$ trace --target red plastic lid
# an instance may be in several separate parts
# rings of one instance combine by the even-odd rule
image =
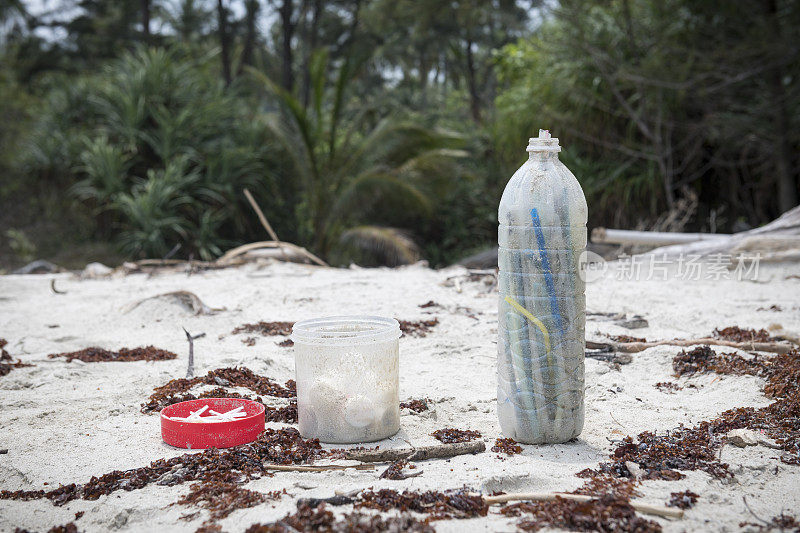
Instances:
[[[245,399],[231,398],[205,398],[182,402],[165,407],[161,412],[161,432],[163,441],[175,447],[191,449],[226,448],[253,442],[265,429],[265,407],[261,403]],[[244,412],[245,416],[230,420],[204,423],[202,415],[209,415],[211,411],[225,413],[234,410]],[[185,421],[171,419],[177,417],[184,418],[201,409],[199,421]]]

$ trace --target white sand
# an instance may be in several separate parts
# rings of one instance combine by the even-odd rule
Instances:
[[[495,376],[496,298],[482,282],[463,282],[460,293],[442,283],[463,269],[434,271],[418,265],[401,269],[330,269],[288,264],[275,264],[193,274],[141,275],[82,281],[72,275],[0,277],[0,336],[9,340],[8,352],[35,367],[17,369],[0,379],[0,447],[10,451],[0,457],[0,489],[48,489],[107,473],[146,465],[156,459],[185,453],[161,443],[157,414],[145,415],[138,410],[155,387],[186,373],[187,344],[181,327],[208,335],[195,343],[197,375],[219,367],[242,365],[282,382],[293,377],[292,350],[275,345],[280,337],[259,337],[256,346],[247,347],[230,331],[239,324],[260,321],[291,321],[324,315],[375,314],[414,320],[438,317],[441,323],[426,338],[401,338],[401,399],[428,397],[435,401],[433,410],[418,415],[403,411],[401,433],[380,445],[435,444],[431,431],[445,427],[480,430],[489,448],[500,433],[494,410]],[[583,484],[574,474],[607,459],[612,440],[647,430],[663,431],[682,424],[691,425],[738,406],[767,406],[759,378],[705,375],[690,379],[699,387],[670,394],[655,389],[653,383],[672,380],[671,359],[679,347],[657,347],[633,356],[633,362],[617,371],[596,360],[586,361],[586,426],[577,442],[551,446],[526,446],[523,454],[502,460],[494,452],[420,463],[424,475],[404,481],[377,480],[379,472],[281,473],[245,485],[259,491],[286,489],[290,496],[234,513],[220,523],[226,531],[243,531],[249,524],[270,522],[294,511],[296,497],[331,497],[336,488],[447,489],[467,486],[484,491],[567,491]],[[618,281],[612,273],[586,286],[589,311],[638,313],[649,319],[650,328],[631,331],[589,316],[587,336],[602,341],[600,333],[629,334],[653,339],[706,336],[716,327],[735,325],[759,328],[778,322],[790,331],[800,331],[800,280],[786,277],[799,271],[796,266],[761,270],[760,281]],[[780,452],[759,446],[742,449],[726,446],[721,453],[736,477],[726,484],[701,472],[688,472],[684,481],[644,481],[642,501],[664,505],[670,493],[689,489],[701,495],[696,507],[678,521],[659,520],[666,531],[737,530],[739,522],[755,520],[742,503],[744,495],[757,515],[766,518],[800,508],[800,468],[777,461]],[[0,501],[0,531],[18,526],[40,531],[74,520],[75,512],[86,511],[76,523],[84,531],[195,530],[208,515],[204,510],[192,522],[178,519],[196,509],[172,504],[188,491],[188,483],[171,487],[152,485],[130,492],[119,491],[96,501],[77,500],[59,508],[46,501]],[[98,346],[112,349],[150,344],[179,353],[178,360],[162,362],[81,363],[47,358],[47,354]],[[194,291],[209,307],[228,309],[214,316],[196,316],[166,301],[150,301],[123,315],[123,308],[144,297],[175,290]],[[485,518],[434,523],[438,531],[513,530],[514,525],[494,510]],[[67,295],[54,295],[48,287],[53,276]],[[418,308],[431,299],[445,308]],[[756,310],[778,303],[783,312]]]

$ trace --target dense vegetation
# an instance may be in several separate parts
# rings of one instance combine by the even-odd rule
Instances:
[[[45,3],[14,0],[0,5],[0,231],[0,267],[42,256],[66,261],[176,256],[212,259],[234,245],[267,238],[241,192],[248,187],[281,238],[305,246],[336,264],[403,264],[422,257],[440,266],[495,242],[496,207],[505,182],[524,158],[527,136],[548,127],[563,141],[563,158],[583,184],[590,206],[590,225],[726,231],[764,223],[798,203],[800,128],[800,5],[797,1],[563,0],[557,4],[520,0],[332,0],[65,0]]]

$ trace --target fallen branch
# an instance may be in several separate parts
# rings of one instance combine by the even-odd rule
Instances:
[[[308,259],[312,262],[320,266],[329,267],[327,263],[304,248],[293,244],[281,241],[261,241],[243,245],[228,251],[222,256],[216,260],[215,265],[226,265],[239,256],[253,250],[264,248],[279,248],[288,250],[296,253]]]
[[[611,350],[626,353],[637,353],[649,348],[660,346],[678,346],[685,347],[697,345],[712,345],[723,346],[748,351],[757,351],[781,354],[787,353],[792,349],[792,345],[784,343],[772,342],[736,342],[713,338],[701,338],[697,339],[678,339],[649,342],[631,342],[623,343],[586,341],[586,348],[591,349]]]
[[[569,500],[585,502],[590,501],[597,498],[587,495],[583,495],[563,493],[518,493],[516,494],[505,494],[494,496],[484,496],[484,500],[487,504],[492,505],[516,501],[554,501],[558,498]],[[667,518],[682,518],[684,513],[681,509],[671,508],[632,501],[629,504],[637,511],[647,514],[659,516]]]
[[[192,336],[184,327],[183,329],[189,343],[189,353],[186,378],[194,378],[194,364],[193,341],[196,339],[204,337],[206,333],[202,333]]]
[[[363,462],[392,462],[400,460],[408,460],[419,461],[436,458],[446,458],[461,455],[479,453],[485,451],[485,443],[481,440],[467,442],[408,448],[377,450],[351,450],[345,452],[345,458],[349,460],[357,460]]]
[[[375,466],[367,464],[345,465],[289,465],[265,464],[263,465],[266,470],[281,471],[308,472],[319,472],[351,469],[360,470],[375,470]]]
[[[591,241],[595,243],[624,244],[630,244],[660,246],[691,243],[704,240],[717,240],[729,238],[730,234],[664,232],[609,229],[601,227],[597,227],[592,230],[591,237]]]

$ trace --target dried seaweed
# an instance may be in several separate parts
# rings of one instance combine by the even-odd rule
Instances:
[[[683,387],[674,382],[659,382],[654,384],[654,387],[663,392],[674,393],[678,391],[683,390]]]
[[[9,343],[4,339],[0,338],[0,377],[4,376],[10,373],[14,368],[29,367],[35,365],[24,363],[20,360],[16,362],[12,362],[13,360],[8,352],[3,348]]]
[[[636,491],[637,481],[626,477],[617,477],[613,474],[605,472],[599,472],[589,469],[585,469],[578,473],[576,477],[583,478],[588,478],[581,487],[571,493],[585,495],[596,497],[610,495],[628,500],[632,497],[641,495]]]
[[[425,411],[429,409],[428,404],[430,400],[426,399],[415,399],[400,403],[400,408],[408,409],[414,412],[419,413]]]
[[[499,438],[495,440],[495,445],[490,449],[494,452],[500,452],[504,453],[509,456],[521,453],[523,448],[517,444],[517,442],[510,438]]]
[[[66,524],[52,527],[47,533],[78,533],[78,529],[76,525],[72,522]]]
[[[680,373],[714,372],[728,374],[750,374],[766,378],[765,394],[777,400],[771,404],[759,409],[748,407],[727,410],[715,419],[704,421],[691,428],[681,427],[660,435],[650,432],[640,433],[635,441],[627,436],[612,454],[613,463],[601,463],[599,470],[590,472],[608,473],[620,477],[632,477],[625,462],[633,462],[644,470],[643,478],[672,480],[684,477],[678,470],[702,470],[717,478],[732,478],[727,465],[719,461],[717,451],[724,441],[724,436],[733,429],[747,428],[764,432],[785,451],[780,460],[788,464],[800,464],[800,366],[800,353],[796,350],[769,358],[754,357],[749,360],[731,353],[718,355],[708,347],[699,347],[688,353],[682,351],[673,359],[673,367]]]
[[[764,329],[757,330],[751,329],[741,328],[737,326],[732,326],[721,329],[715,329],[712,335],[716,338],[736,342],[771,342],[777,340],[779,340],[769,335],[770,334]]]
[[[607,335],[607,337],[613,341],[620,343],[643,342],[641,343],[647,342],[646,338],[643,338],[626,335]]]
[[[391,463],[389,467],[378,477],[382,479],[397,480],[402,480],[421,475],[423,471],[409,474],[402,471],[406,468],[417,469],[416,465],[405,460],[399,460]]]
[[[488,515],[488,505],[480,495],[471,494],[465,489],[444,492],[432,491],[419,492],[415,491],[406,491],[400,492],[389,489],[382,489],[376,492],[371,490],[363,491],[354,505],[357,508],[366,508],[384,511],[394,510],[405,511],[413,511],[430,515],[428,520],[435,520],[459,518],[471,518]]]
[[[291,398],[296,396],[295,382],[290,380],[283,386],[264,376],[258,375],[244,367],[224,368],[210,371],[206,376],[200,376],[192,378],[182,378],[174,379],[163,385],[154,389],[154,393],[149,397],[148,402],[142,405],[142,412],[146,413],[162,409],[168,405],[192,399],[207,397],[223,397],[242,398],[236,393],[227,393],[224,389],[218,388],[212,393],[204,393],[196,396],[192,394],[186,394],[191,388],[199,384],[216,385],[220,387],[238,386],[250,389],[260,395],[285,398]]]
[[[232,334],[237,334],[246,333],[250,334],[254,333],[259,334],[262,336],[279,336],[277,335],[287,336],[291,334],[292,329],[294,322],[279,321],[275,322],[265,322],[261,321],[257,323],[244,324],[235,328],[232,332]]]
[[[573,531],[627,532],[644,533],[658,533],[662,531],[661,526],[656,522],[639,517],[628,501],[612,496],[603,496],[597,499],[583,502],[557,498],[555,502],[522,502],[505,506],[500,512],[509,517],[524,516],[524,519],[516,524],[520,530],[534,532],[546,527],[567,529]]]
[[[676,372],[676,376],[691,375],[698,373],[715,372],[721,374],[729,374],[740,375],[744,374],[755,375],[763,375],[768,365],[769,361],[757,355],[749,359],[734,353],[718,354],[707,345],[697,347],[688,352],[684,351],[679,352],[673,359],[673,368]]]
[[[213,480],[190,485],[190,492],[181,498],[177,503],[183,505],[196,505],[210,512],[209,521],[205,522],[208,525],[226,517],[236,510],[253,507],[270,499],[275,500],[279,499],[283,493],[277,491],[273,491],[266,494],[246,489],[235,483]]]
[[[271,422],[280,422],[290,424],[296,423],[298,415],[296,401],[291,401],[288,406],[276,408],[267,406],[265,406],[265,420]]]
[[[64,357],[69,362],[76,359],[86,362],[117,362],[122,361],[126,362],[131,361],[154,361],[171,360],[177,358],[177,354],[151,346],[129,349],[124,347],[118,351],[110,351],[102,348],[94,347],[90,347],[79,351],[54,354],[48,354],[49,358]]]
[[[670,507],[676,507],[682,509],[687,509],[692,508],[699,498],[699,495],[689,490],[681,492],[675,492],[671,493],[670,501],[666,504]]]
[[[288,338],[280,342],[275,343],[281,347],[290,347],[294,346],[294,343],[292,339]]]
[[[427,533],[434,533],[434,528],[408,515],[384,517],[356,512],[342,515],[338,520],[332,512],[326,509],[325,503],[311,505],[306,501],[298,503],[298,509],[295,513],[288,515],[277,521],[269,524],[254,524],[246,529],[246,533],[285,533],[306,532],[331,532],[370,533],[376,531]]]
[[[139,489],[153,483],[170,486],[190,481],[219,482],[233,483],[272,474],[263,467],[264,463],[279,464],[295,464],[308,463],[320,457],[327,457],[328,453],[322,450],[318,440],[305,440],[295,428],[272,429],[268,428],[252,443],[224,450],[210,449],[197,453],[191,453],[168,459],[160,459],[147,466],[124,471],[114,471],[91,479],[83,485],[69,484],[50,491],[0,491],[0,499],[28,500],[48,497],[55,505],[61,505],[75,499],[94,500],[118,490],[130,491]]]
[[[439,324],[438,318],[434,318],[430,320],[412,321],[398,320],[402,334],[417,337],[425,337],[433,328]]]
[[[419,308],[441,307],[441,305],[436,302],[432,300],[429,300],[429,301],[423,304],[418,305]]]
[[[463,430],[452,428],[444,428],[434,431],[431,435],[441,442],[447,444],[453,443],[468,442],[482,437],[481,432],[470,430]]]
[[[765,521],[761,524],[749,522],[743,522],[739,524],[739,527],[744,528],[745,526],[749,526],[759,533],[767,533],[775,530],[788,533],[800,533],[800,522],[793,516],[782,512],[779,516],[773,517],[769,521]]]

